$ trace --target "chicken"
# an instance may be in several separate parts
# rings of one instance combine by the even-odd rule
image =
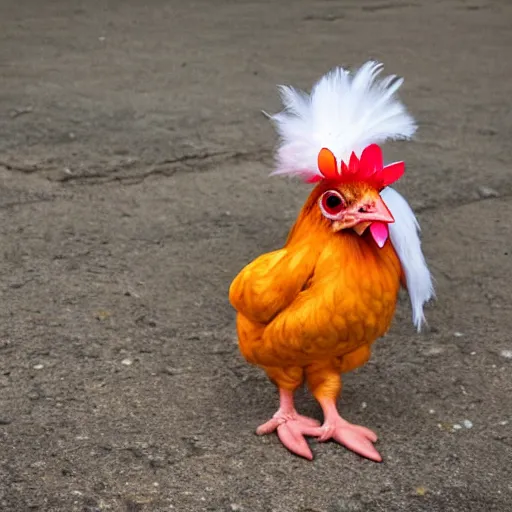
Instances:
[[[424,320],[423,306],[434,294],[431,277],[422,252],[417,220],[405,199],[389,186],[403,175],[405,165],[399,162],[384,166],[380,143],[390,139],[408,139],[414,134],[417,125],[394,94],[403,82],[394,75],[378,80],[383,65],[370,61],[353,74],[338,67],[321,79],[309,95],[289,87],[281,87],[285,110],[272,117],[281,135],[275,174],[297,176],[315,185],[298,216],[283,248],[260,256],[250,263],[236,276],[229,290],[230,302],[237,312],[237,328],[240,351],[247,361],[262,368],[279,390],[280,406],[272,418],[257,428],[257,434],[262,435],[276,431],[280,440],[291,452],[310,460],[313,454],[304,436],[316,437],[319,441],[333,440],[364,457],[377,461],[383,460],[374,446],[378,436],[368,428],[352,424],[340,416],[336,403],[342,387],[341,375],[365,364],[370,357],[372,344],[388,331],[394,316],[400,287],[407,288],[411,299],[414,323],[419,330]],[[294,393],[305,381],[325,415],[322,423],[297,413],[294,402]]]

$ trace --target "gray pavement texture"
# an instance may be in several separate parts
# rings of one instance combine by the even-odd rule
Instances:
[[[0,5],[0,227],[2,246],[0,273],[0,505],[1,511],[122,511],[364,512],[383,511],[512,511],[512,179],[511,170],[512,138],[512,3],[508,0],[350,0],[344,1],[138,0],[1,0]],[[357,66],[372,57],[384,61],[386,71],[406,77],[401,96],[421,126],[415,142],[385,146],[387,159],[404,158],[409,168],[397,188],[410,200],[422,224],[425,253],[436,279],[438,300],[427,308],[429,329],[418,335],[412,327],[407,299],[402,296],[391,332],[377,344],[370,364],[346,377],[341,406],[345,418],[377,430],[383,464],[368,462],[332,443],[311,443],[315,458],[311,463],[290,455],[274,436],[256,437],[253,429],[276,410],[276,391],[259,370],[246,364],[237,351],[234,317],[226,295],[232,278],[251,258],[281,245],[307,193],[307,186],[270,177],[276,134],[259,109],[275,112],[280,106],[276,84],[287,83],[307,89],[333,65]],[[319,408],[307,393],[298,393],[300,411],[321,418]]]

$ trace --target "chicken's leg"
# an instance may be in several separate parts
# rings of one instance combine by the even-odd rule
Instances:
[[[271,419],[257,428],[256,433],[260,435],[268,434],[276,430],[279,438],[285,447],[295,454],[310,460],[313,458],[312,453],[304,437],[305,436],[312,436],[316,437],[322,434],[320,427],[320,423],[316,420],[298,414],[295,408],[293,395],[294,391],[300,384],[302,380],[302,370],[300,370],[300,380],[290,379],[290,371],[286,372],[281,369],[270,369],[266,368],[267,373],[271,379],[279,386],[280,406],[278,410]]]
[[[352,424],[345,420],[340,416],[336,406],[336,400],[341,390],[341,379],[339,371],[328,363],[311,366],[305,371],[309,387],[321,406],[324,413],[324,424],[319,428],[321,432],[317,439],[322,442],[331,439],[360,455],[377,462],[382,462],[382,458],[373,445],[377,440],[377,435],[368,428]]]

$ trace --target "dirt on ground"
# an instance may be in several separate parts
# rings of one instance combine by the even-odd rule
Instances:
[[[7,512],[194,511],[245,512],[370,512],[379,511],[506,512],[512,510],[512,109],[512,4],[507,0],[386,1],[382,0],[314,1],[195,0],[191,1],[2,0],[0,7],[0,227],[2,247],[0,273],[0,510]],[[402,296],[390,334],[376,344],[371,363],[346,377],[340,406],[345,418],[377,430],[384,463],[369,462],[333,443],[311,443],[315,459],[311,463],[288,454],[275,436],[256,437],[253,430],[276,410],[276,390],[261,371],[245,363],[237,349],[234,312],[227,299],[228,285],[240,269],[258,254],[281,246],[310,188],[269,175],[277,136],[260,110],[277,111],[280,107],[276,84],[286,83],[307,89],[333,65],[358,66],[370,58],[384,61],[386,71],[406,77],[401,96],[420,126],[415,142],[386,145],[387,160],[405,159],[408,171],[397,187],[407,197],[421,221],[424,251],[436,280],[437,300],[427,308],[428,329],[417,335],[406,296]],[[305,390],[297,396],[302,413],[321,418],[320,409]]]

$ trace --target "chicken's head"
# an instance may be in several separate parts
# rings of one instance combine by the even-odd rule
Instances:
[[[322,193],[318,202],[322,215],[331,222],[333,231],[337,232],[343,230],[353,229],[357,234],[361,235],[369,228],[377,244],[382,247],[387,239],[388,233],[387,224],[394,222],[394,218],[376,189],[371,187],[364,183],[334,184],[326,183],[327,190]]]
[[[331,151],[325,148],[320,151],[318,158],[318,165],[321,175],[309,181],[320,181],[318,205],[323,216],[331,222],[333,232],[351,229],[361,236],[369,228],[376,243],[382,248],[388,237],[388,224],[394,222],[393,216],[380,195],[381,190],[401,177],[404,171],[404,162],[395,163],[384,167],[381,149],[374,144],[367,147],[362,153],[360,160],[353,152],[348,165],[343,162],[339,168],[335,157]]]

